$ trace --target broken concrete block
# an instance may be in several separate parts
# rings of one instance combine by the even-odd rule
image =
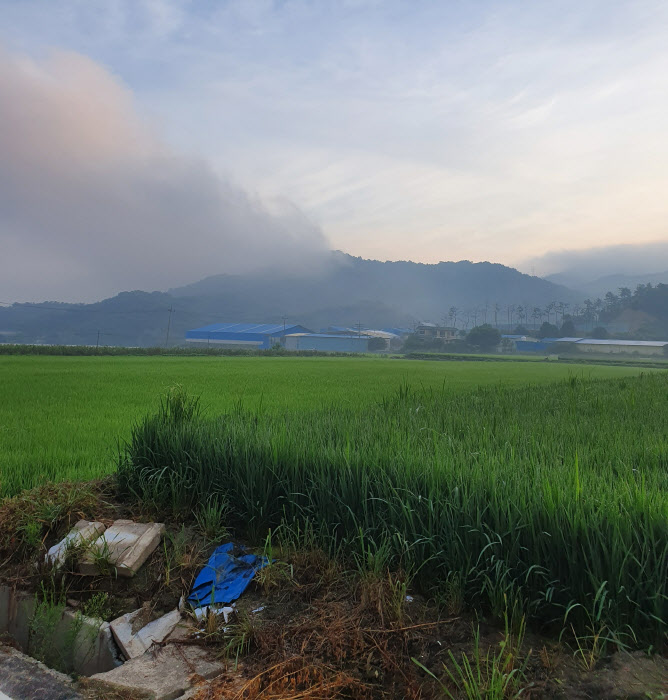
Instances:
[[[105,673],[91,675],[89,687],[104,689],[118,689],[152,693],[155,700],[172,700],[179,697],[193,686],[195,678],[211,679],[224,672],[224,664],[211,658],[210,652],[200,647],[180,645],[178,649],[168,645],[156,652],[149,651],[139,657],[130,660],[120,667]]]
[[[77,693],[70,678],[48,668],[39,662],[8,646],[0,645],[0,698],[55,700],[82,700],[82,696]]]
[[[108,671],[119,666],[124,662],[113,638],[109,623],[98,619],[85,616],[77,611],[66,608],[51,638],[52,649],[59,654],[61,668],[70,672],[86,676],[96,673]]]
[[[93,521],[79,520],[65,537],[58,543],[50,548],[45,557],[46,562],[60,568],[64,563],[69,549],[85,544],[94,540],[105,531],[105,527],[101,522]]]
[[[40,640],[42,647],[39,651],[64,669],[84,675],[110,670],[123,663],[111,633],[109,623],[96,619],[87,617],[76,611],[65,607],[57,620],[51,620],[52,627],[47,637]],[[20,649],[26,653],[34,653],[35,640],[31,633],[31,627],[40,611],[34,595],[14,590],[7,586],[0,586],[0,638],[11,637]]]
[[[154,642],[159,643],[172,635],[180,625],[185,631],[185,626],[182,622],[181,613],[176,609],[158,619],[148,623],[135,632],[135,623],[144,611],[140,609],[117,618],[110,623],[112,633],[118,645],[127,659],[139,657],[147,651]]]
[[[97,575],[104,572],[104,567],[109,566],[114,568],[119,575],[127,577],[133,577],[138,570],[158,545],[165,529],[164,523],[136,523],[130,520],[116,520],[99,538],[92,542],[80,563],[80,573],[87,575]]]

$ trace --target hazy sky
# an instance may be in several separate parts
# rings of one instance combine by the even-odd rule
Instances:
[[[168,2],[164,0],[0,0],[0,298],[97,298],[129,287],[164,288],[219,271],[288,260],[329,247],[368,257],[429,262],[461,259],[490,260],[551,273],[565,258],[547,252],[668,240],[668,3],[661,0],[515,2],[388,0],[257,0]]]

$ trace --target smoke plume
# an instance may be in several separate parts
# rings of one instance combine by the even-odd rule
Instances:
[[[270,207],[217,175],[207,161],[173,152],[138,118],[129,89],[100,65],[79,54],[59,52],[42,61],[0,52],[0,300],[95,300],[125,289],[164,289],[224,271],[243,272],[268,266],[297,266],[320,258],[328,246],[323,234],[293,206]]]

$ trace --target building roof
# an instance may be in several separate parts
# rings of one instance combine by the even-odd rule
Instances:
[[[639,346],[652,347],[660,347],[668,344],[668,341],[648,341],[617,339],[599,339],[576,337],[565,337],[561,338],[544,338],[542,342],[549,343],[568,342],[580,344],[607,345]]]
[[[412,329],[406,328],[397,327],[395,328],[386,328],[380,329],[386,332],[391,333],[398,336],[411,334],[413,332]]]
[[[361,336],[356,334],[354,335],[350,335],[319,333],[311,333],[299,332],[297,333],[291,333],[286,335],[286,337],[308,337],[327,338],[350,339],[363,339],[368,340],[369,336],[362,334]]]
[[[352,327],[334,326],[330,326],[326,329],[322,329],[320,333],[326,333],[328,332],[337,334],[344,333],[350,333],[357,332]]]
[[[223,333],[232,333],[239,334],[241,333],[267,335],[281,334],[292,329],[305,330],[301,326],[292,324],[285,326],[281,324],[232,323],[215,323],[195,329],[188,332]]]
[[[647,341],[633,340],[611,339],[593,339],[585,338],[578,341],[581,344],[606,345],[619,345],[630,346],[653,347],[662,347],[668,345],[668,341]]]
[[[397,334],[387,331],[381,330],[377,330],[367,329],[360,332],[364,335],[371,337],[377,337],[389,340],[399,337]]]

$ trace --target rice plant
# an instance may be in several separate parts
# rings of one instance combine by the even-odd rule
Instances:
[[[663,645],[668,615],[668,442],[666,435],[668,376],[657,372],[634,378],[601,381],[576,377],[546,386],[489,386],[466,391],[402,388],[400,392],[362,410],[340,403],[312,411],[254,412],[240,406],[222,416],[184,415],[178,418],[163,409],[136,424],[119,461],[119,483],[124,491],[167,510],[191,511],[216,494],[229,499],[231,523],[240,531],[260,532],[286,524],[306,523],[326,551],[347,551],[352,558],[372,568],[381,554],[383,565],[416,572],[415,585],[432,591],[445,590],[456,580],[464,603],[500,618],[509,599],[533,625],[561,625],[568,609],[568,625],[578,634],[587,633],[593,606],[611,639],[635,638],[637,643]],[[603,585],[605,606],[599,605]]]

